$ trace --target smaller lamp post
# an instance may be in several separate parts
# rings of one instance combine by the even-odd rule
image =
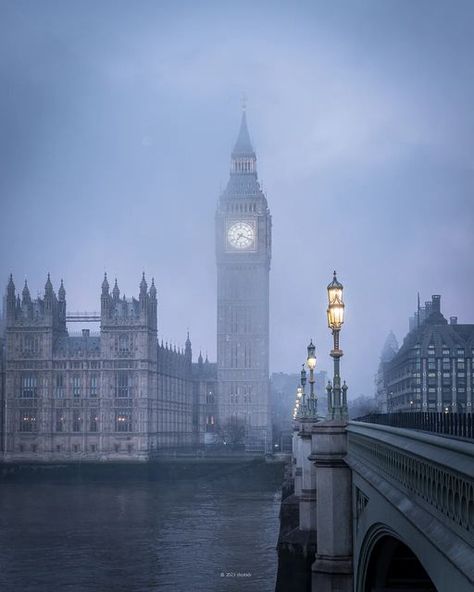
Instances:
[[[316,366],[315,346],[311,340],[309,345],[307,347],[307,358],[306,363],[309,369],[310,373],[309,378],[310,388],[310,392],[308,408],[308,415],[312,418],[317,418],[317,398],[314,391],[314,370]]]
[[[300,375],[300,387],[299,387],[301,395],[300,400],[301,401],[300,408],[300,417],[303,418],[307,416],[308,408],[306,399],[305,388],[307,377],[305,369],[303,363]]]
[[[340,359],[343,355],[343,351],[339,348],[339,334],[344,322],[343,286],[337,279],[335,270],[334,272],[333,279],[327,288],[328,294],[328,307],[327,311],[328,325],[332,332],[333,338],[333,348],[330,353],[334,363],[334,369],[333,384],[329,382],[327,387],[328,397],[328,413],[329,419],[347,419],[347,386],[345,381],[341,389],[340,366]]]

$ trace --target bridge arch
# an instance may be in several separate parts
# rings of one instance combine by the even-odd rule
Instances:
[[[390,528],[383,524],[376,524],[368,532],[362,544],[357,573],[358,573],[357,592],[388,592],[402,589],[412,591],[437,592],[436,588],[422,563],[413,550]]]

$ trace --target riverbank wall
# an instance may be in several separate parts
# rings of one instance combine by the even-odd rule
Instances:
[[[282,487],[280,514],[280,528],[277,546],[278,558],[278,571],[275,592],[286,592],[290,590],[300,592],[311,592],[311,566],[314,560],[316,548],[316,533],[312,531],[306,531],[300,530],[299,497],[295,492],[295,483],[292,464],[290,460],[285,466]]]

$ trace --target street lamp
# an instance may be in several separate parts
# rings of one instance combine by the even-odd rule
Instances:
[[[328,413],[329,419],[347,419],[347,386],[345,381],[341,389],[340,368],[340,359],[343,355],[343,351],[339,348],[339,334],[344,321],[343,285],[337,280],[336,271],[334,271],[333,280],[327,287],[328,295],[328,307],[327,311],[328,325],[332,332],[333,338],[333,348],[330,353],[334,363],[334,370],[333,383],[329,382],[327,387],[328,397]]]
[[[301,414],[302,409],[302,405],[303,389],[302,388],[299,384],[296,391],[295,404],[295,406],[293,412],[293,419],[296,420]]]
[[[310,373],[309,379],[310,387],[310,392],[308,408],[308,415],[313,418],[317,418],[317,399],[314,392],[314,370],[316,366],[315,346],[311,340],[309,345],[307,347],[307,358],[306,363],[309,369]]]

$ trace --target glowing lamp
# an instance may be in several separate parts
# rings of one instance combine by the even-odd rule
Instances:
[[[333,280],[327,287],[328,295],[328,304],[327,315],[329,328],[336,331],[340,330],[344,321],[344,312],[343,291],[343,285],[337,280],[336,271],[334,271]]]

